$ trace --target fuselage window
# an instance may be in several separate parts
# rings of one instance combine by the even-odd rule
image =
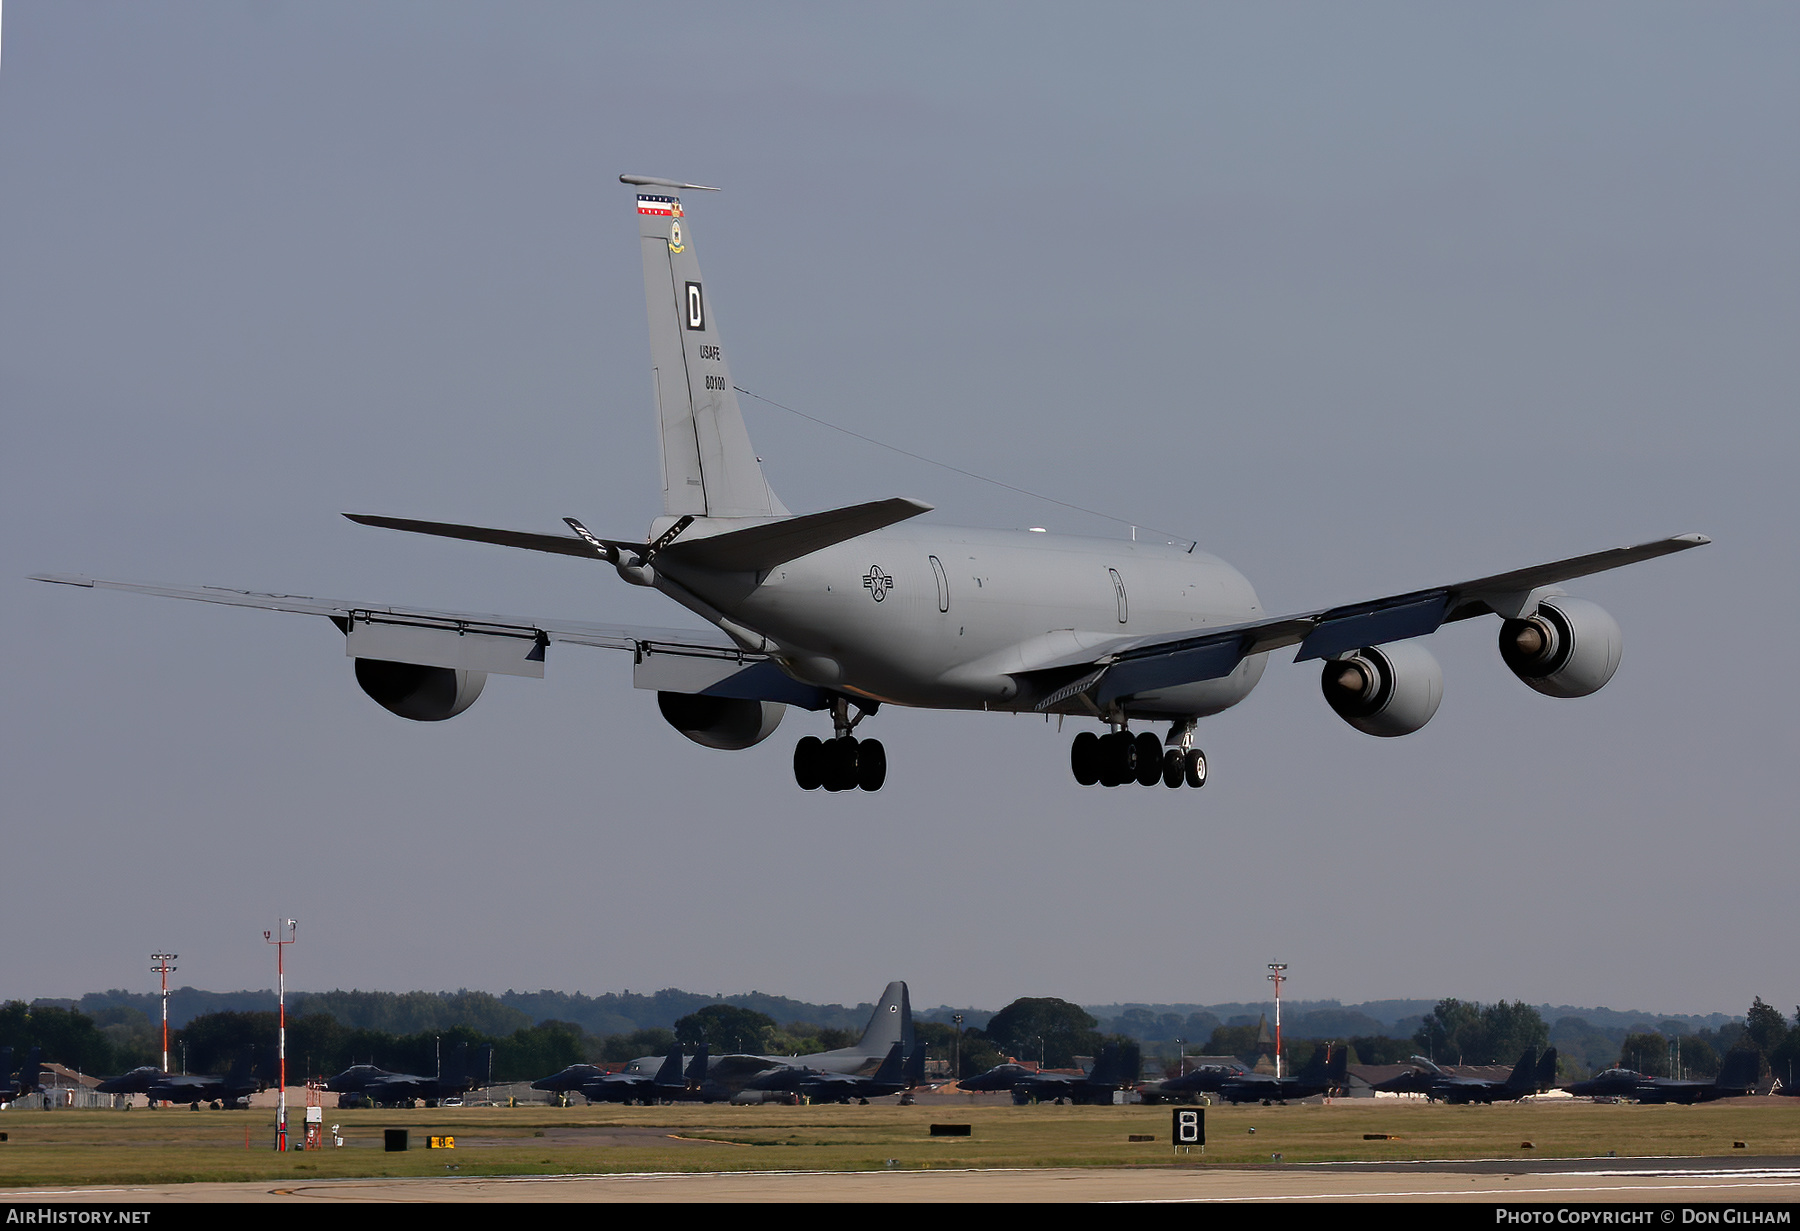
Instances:
[[[1116,595],[1118,623],[1124,624],[1128,622],[1128,604],[1125,586],[1121,577],[1116,569],[1108,569]]]
[[[935,577],[938,599],[938,607],[941,613],[947,613],[949,609],[949,590],[946,572],[938,557],[934,555],[928,557]]]

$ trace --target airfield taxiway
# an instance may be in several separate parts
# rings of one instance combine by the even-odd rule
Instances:
[[[1765,1159],[1556,1160],[1525,1167],[1516,1161],[1428,1162],[1411,1165],[1303,1164],[1237,1170],[1201,1168],[987,1169],[910,1171],[657,1173],[502,1177],[428,1177],[87,1187],[5,1191],[0,1200],[26,1202],[162,1203],[167,1202],[735,1202],[1231,1202],[1718,1203],[1800,1203],[1800,1158]]]

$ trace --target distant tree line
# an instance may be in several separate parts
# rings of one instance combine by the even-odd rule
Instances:
[[[330,1075],[354,1063],[373,1062],[389,1070],[428,1073],[458,1044],[493,1044],[495,1080],[531,1080],[577,1062],[614,1064],[704,1042],[714,1051],[790,1056],[849,1046],[859,1037],[872,1006],[829,1006],[828,1022],[774,1015],[742,1004],[744,997],[710,1000],[683,992],[626,997],[686,1007],[666,1025],[597,1032],[574,1020],[536,1019],[509,994],[337,992],[294,995],[288,1017],[290,1081]],[[1523,1003],[1440,1001],[1405,1038],[1358,1012],[1332,1008],[1297,1014],[1283,1030],[1283,1066],[1291,1072],[1305,1064],[1320,1041],[1347,1045],[1352,1063],[1396,1064],[1419,1052],[1447,1064],[1512,1064],[1526,1047],[1557,1046],[1565,1076],[1576,1077],[1616,1064],[1663,1076],[1678,1062],[1685,1077],[1710,1078],[1734,1047],[1752,1047],[1785,1084],[1800,1071],[1800,1008],[1793,1025],[1758,996],[1743,1020],[1696,1030],[1679,1021],[1601,1027],[1569,1015],[1547,1025],[1538,1009]],[[1079,1006],[1054,998],[1024,998],[989,1016],[973,1012],[961,1033],[950,1023],[915,1018],[915,1027],[932,1060],[961,1060],[963,1074],[979,1073],[1010,1057],[1065,1069],[1115,1043],[1134,1064],[1142,1052],[1147,1075],[1177,1069],[1180,1055],[1227,1055],[1256,1063],[1261,1021],[1246,1014],[1223,1022],[1210,1013],[1173,1014],[1133,1008],[1104,1024]],[[41,1047],[46,1058],[90,1074],[112,1074],[161,1061],[156,997],[108,993],[74,1002],[0,1005],[0,1046]],[[275,1012],[266,1008],[227,1008],[195,1015],[170,1034],[172,1068],[195,1072],[223,1073],[248,1049],[264,1080],[274,1080]],[[537,993],[547,1006],[622,999]],[[247,999],[267,1005],[267,993],[230,993]],[[776,1007],[801,1003],[760,996]]]

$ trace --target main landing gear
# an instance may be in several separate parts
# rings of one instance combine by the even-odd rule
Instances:
[[[1164,742],[1148,731],[1134,735],[1123,729],[1102,736],[1084,731],[1076,736],[1071,747],[1071,765],[1075,779],[1080,785],[1118,786],[1133,782],[1150,787],[1160,781],[1169,788],[1204,786],[1207,778],[1207,762],[1204,752],[1192,746],[1192,722],[1172,728],[1169,742],[1178,746],[1164,748]]]
[[[795,780],[802,789],[836,791],[853,790],[878,791],[886,781],[887,761],[884,747],[878,739],[858,740],[851,733],[855,725],[874,710],[860,709],[854,720],[848,716],[848,701],[840,697],[833,700],[832,709],[836,737],[828,741],[807,735],[796,743],[793,761]]]

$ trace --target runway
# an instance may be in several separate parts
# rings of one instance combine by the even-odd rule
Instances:
[[[41,1203],[63,1201],[131,1204],[172,1202],[399,1203],[426,1202],[1042,1202],[1319,1202],[1734,1203],[1800,1203],[1800,1158],[1740,1159],[1559,1160],[1529,1169],[1512,1160],[1394,1165],[1323,1164],[1216,1170],[1199,1166],[1154,1168],[658,1173],[516,1177],[371,1178],[273,1184],[263,1182],[9,1190],[0,1201]]]

